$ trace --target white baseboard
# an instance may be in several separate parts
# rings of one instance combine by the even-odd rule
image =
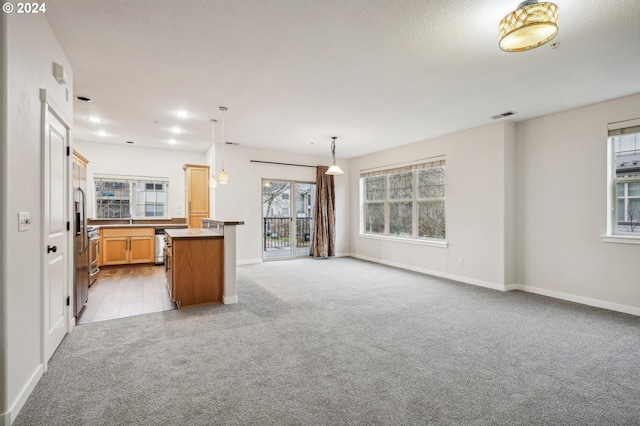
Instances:
[[[235,296],[223,296],[223,304],[228,305],[232,304],[236,304],[238,302],[238,298],[236,294]]]
[[[590,306],[629,314],[637,316],[640,316],[640,308],[631,306],[618,304],[610,302],[570,294],[526,285],[514,284],[514,289],[522,291],[554,298],[568,301]]]
[[[41,363],[36,369],[31,376],[24,387],[23,387],[15,400],[6,413],[0,415],[0,425],[9,426],[14,422],[20,411],[33,391],[38,382],[43,375],[43,366]]]
[[[464,283],[470,284],[501,291],[510,291],[517,290],[582,304],[589,306],[640,316],[640,308],[608,302],[551,290],[530,286],[518,284],[511,284],[503,285],[454,275],[412,266],[359,255],[354,255],[353,257],[360,259],[408,270],[449,279]]]
[[[435,276],[469,284],[501,291],[512,290],[507,286],[471,278],[444,273],[440,271],[431,270],[400,263],[387,261],[360,255],[354,255],[353,257],[360,259],[408,270]]]

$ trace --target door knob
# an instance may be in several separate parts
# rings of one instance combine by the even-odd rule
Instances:
[[[48,245],[47,248],[47,253],[54,252],[54,254],[57,250],[57,247],[55,245],[53,246]]]

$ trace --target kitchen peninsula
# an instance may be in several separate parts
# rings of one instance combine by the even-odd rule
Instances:
[[[226,304],[232,304],[237,302],[236,288],[236,255],[235,226],[244,224],[239,221],[222,221],[211,219],[202,219],[203,228],[176,229],[166,229],[165,234],[167,242],[166,251],[166,260],[167,282],[170,295],[179,307],[216,302],[222,302]]]

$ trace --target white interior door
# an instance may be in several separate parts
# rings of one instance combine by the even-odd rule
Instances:
[[[44,235],[45,239],[44,286],[44,294],[45,362],[49,360],[64,337],[67,331],[67,317],[68,269],[67,218],[66,198],[67,178],[67,161],[68,130],[48,108],[46,112],[44,150]]]

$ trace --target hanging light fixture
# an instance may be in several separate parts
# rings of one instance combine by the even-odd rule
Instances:
[[[210,121],[212,125],[212,169],[211,176],[209,180],[209,186],[213,188],[215,188],[216,187],[218,182],[215,176],[215,122],[216,124],[218,120],[212,119]]]
[[[226,142],[225,139],[225,125],[224,112],[227,111],[227,108],[223,106],[219,107],[222,112],[222,141],[223,145],[222,160],[222,170],[219,175],[218,180],[220,184],[227,184],[228,180],[228,176],[224,168],[225,153],[224,155]]]
[[[558,31],[558,6],[553,3],[547,2],[539,2],[535,0],[526,0],[519,5],[517,9],[504,17],[499,24],[499,46],[501,50],[509,52],[516,52],[528,50],[541,46],[553,39],[556,35]]]
[[[329,168],[326,172],[326,174],[331,175],[340,175],[344,173],[338,165],[336,165],[335,154],[335,142],[337,138],[338,137],[332,137],[331,150],[333,161],[333,165],[329,167]]]

